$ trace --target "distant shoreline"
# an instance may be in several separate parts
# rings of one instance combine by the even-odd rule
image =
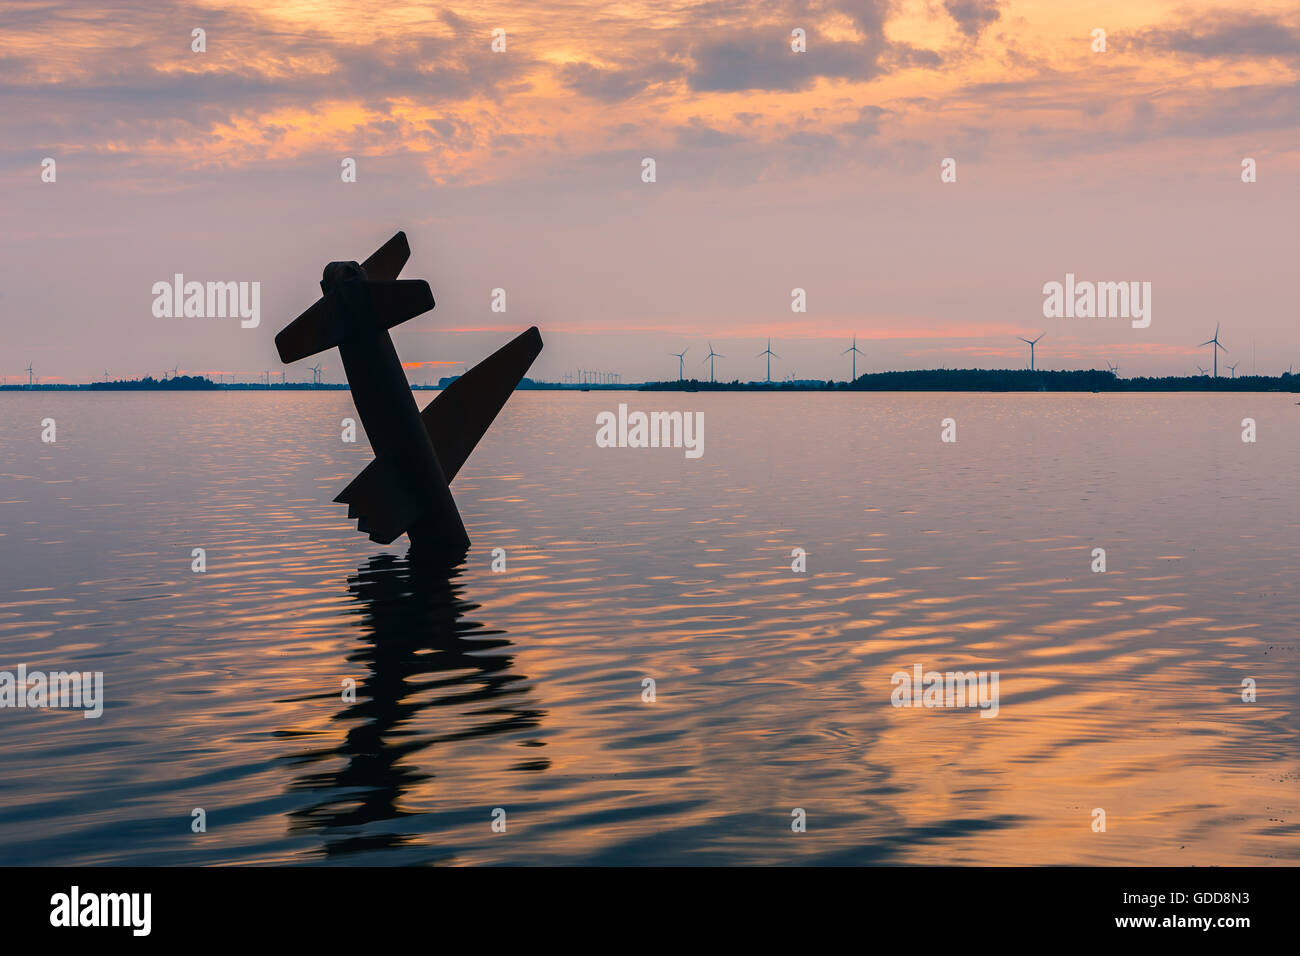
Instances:
[[[679,381],[647,383],[631,387],[643,391],[778,391],[868,392],[873,391],[906,392],[1116,392],[1300,392],[1300,375],[1219,377],[1205,376],[1183,376],[1119,378],[1112,372],[1091,370],[1075,371],[986,370],[980,369],[950,370],[934,370],[867,373],[852,382],[756,383]]]
[[[1085,370],[1078,371],[967,369],[937,369],[933,370],[866,373],[853,382],[809,380],[789,382],[712,382],[689,380],[610,384],[547,383],[525,378],[517,388],[521,391],[633,392],[638,391],[691,392],[795,392],[907,391],[942,392],[962,391],[1001,392],[1300,392],[1300,375],[1215,377],[1209,375],[1121,378],[1109,371]],[[35,391],[162,391],[166,392],[217,391],[336,391],[349,389],[345,383],[224,383],[197,376],[178,376],[174,378],[69,384],[0,385],[0,391],[14,392]],[[414,391],[440,391],[456,379],[446,376],[436,385],[411,385]]]

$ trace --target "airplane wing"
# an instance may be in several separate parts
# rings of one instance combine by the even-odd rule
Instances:
[[[349,503],[348,517],[357,519],[357,528],[375,542],[386,545],[395,540],[420,516],[427,505],[427,496],[414,497],[401,479],[401,462],[391,463],[384,459],[375,458],[362,474],[368,474],[367,482],[357,494],[346,498],[341,494],[334,500]]]
[[[440,393],[422,412],[421,416],[447,481],[451,482],[542,349],[542,341],[537,327],[532,327],[468,371]],[[407,508],[391,490],[396,484],[387,473],[388,465],[376,458],[336,497],[335,501],[349,504],[349,517],[360,517],[367,523],[358,527],[380,543],[387,544],[405,529],[404,524],[385,540],[375,533],[387,534],[398,524]]]
[[[540,331],[534,326],[462,375],[439,394],[421,414],[447,481],[452,481],[542,349]]]

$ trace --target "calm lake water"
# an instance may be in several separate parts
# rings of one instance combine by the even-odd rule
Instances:
[[[437,575],[407,565],[405,538],[387,548],[369,542],[331,499],[371,457],[367,442],[341,443],[339,421],[354,414],[347,392],[270,394],[0,394],[0,669],[103,671],[106,707],[97,721],[70,710],[0,709],[0,864],[1015,863],[1260,864],[1300,862],[1300,508],[1300,409],[1291,395],[517,393],[452,486],[475,546],[457,573]],[[622,400],[634,410],[703,410],[706,452],[696,461],[673,449],[597,449],[595,415]],[[892,707],[893,673],[923,670],[999,672],[1000,710]],[[39,441],[44,417],[57,419],[57,444]],[[958,442],[940,442],[940,421],[956,419]],[[191,572],[192,548],[206,549],[207,572]],[[1258,442],[1242,443],[1244,417],[1257,420]],[[807,573],[792,572],[792,548],[806,550]],[[193,809],[206,811],[207,832],[191,832]],[[793,809],[806,811],[807,832],[792,832]],[[492,549],[505,549],[506,571],[492,571]],[[1106,549],[1106,573],[1091,571],[1097,547]],[[1243,679],[1256,681],[1256,701],[1242,701]]]

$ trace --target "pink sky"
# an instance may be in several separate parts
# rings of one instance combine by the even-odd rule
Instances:
[[[762,378],[765,339],[772,337],[774,377],[846,377],[849,339],[858,335],[860,370],[952,366],[1023,367],[1028,351],[1014,336],[1046,333],[1036,352],[1040,368],[1091,368],[1117,361],[1125,374],[1185,374],[1210,356],[1196,346],[1222,322],[1227,361],[1274,375],[1300,359],[1300,298],[1293,279],[1300,242],[1300,13],[1292,3],[1231,4],[961,0],[722,3],[477,2],[472,5],[329,3],[19,3],[7,3],[0,30],[0,208],[4,211],[0,372],[16,382],[30,360],[45,381],[157,375],[165,368],[253,376],[280,371],[272,336],[317,296],[320,269],[329,259],[362,258],[398,228],[407,230],[414,253],[405,275],[429,279],[439,306],[395,333],[405,363],[474,362],[518,330],[537,323],[547,341],[535,377],[601,367],[631,380],[674,377],[681,348],[694,375],[712,340],[720,378]],[[1044,319],[1042,286],[1070,272],[1084,280],[1152,282],[1152,326],[1139,330],[1123,319]],[[180,272],[189,280],[261,282],[261,326],[244,330],[237,319],[154,317],[151,286]],[[456,367],[424,364],[408,373],[420,382]],[[944,157],[957,160],[957,183],[939,181]],[[327,381],[342,380],[336,355],[322,356]],[[806,289],[808,312],[790,312],[794,287]],[[340,181],[344,157],[357,160],[357,183]],[[642,158],[655,158],[657,182],[641,182]],[[1241,182],[1243,158],[1256,160],[1258,182]],[[192,28],[205,29],[207,52],[191,52]],[[506,289],[507,313],[492,312],[492,289]],[[43,158],[56,160],[56,182],[41,182]],[[792,29],[806,31],[807,52],[791,51]],[[1093,28],[1106,30],[1107,51],[1093,52]],[[506,30],[506,52],[490,49],[496,28]],[[303,380],[315,358],[287,370]]]

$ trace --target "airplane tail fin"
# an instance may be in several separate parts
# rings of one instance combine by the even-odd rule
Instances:
[[[332,294],[321,298],[281,330],[275,337],[275,343],[282,363],[288,364],[338,345],[344,337],[344,320],[341,312],[336,306],[336,300]]]
[[[364,283],[369,295],[374,315],[378,320],[375,324],[377,328],[389,329],[434,308],[435,302],[428,282],[424,280],[371,280]]]
[[[424,280],[353,280],[343,283],[321,298],[277,334],[275,342],[282,363],[287,364],[340,345],[350,333],[366,331],[350,327],[339,301],[339,296],[368,295],[372,307],[362,314],[380,320],[373,323],[373,329],[389,329],[434,308],[435,302],[428,282]]]
[[[366,279],[370,280],[372,297],[378,314],[385,314],[383,306],[393,306],[402,317],[384,327],[389,328],[435,307],[427,281],[419,280],[396,287],[395,280],[410,257],[410,247],[405,233],[400,230],[361,264]],[[282,363],[288,364],[337,346],[346,333],[341,311],[331,294],[326,294],[280,332],[275,341]],[[414,288],[417,281],[423,289]]]
[[[410,257],[410,248],[404,231],[399,231],[365,261],[362,266],[368,278],[374,280],[395,280]]]

